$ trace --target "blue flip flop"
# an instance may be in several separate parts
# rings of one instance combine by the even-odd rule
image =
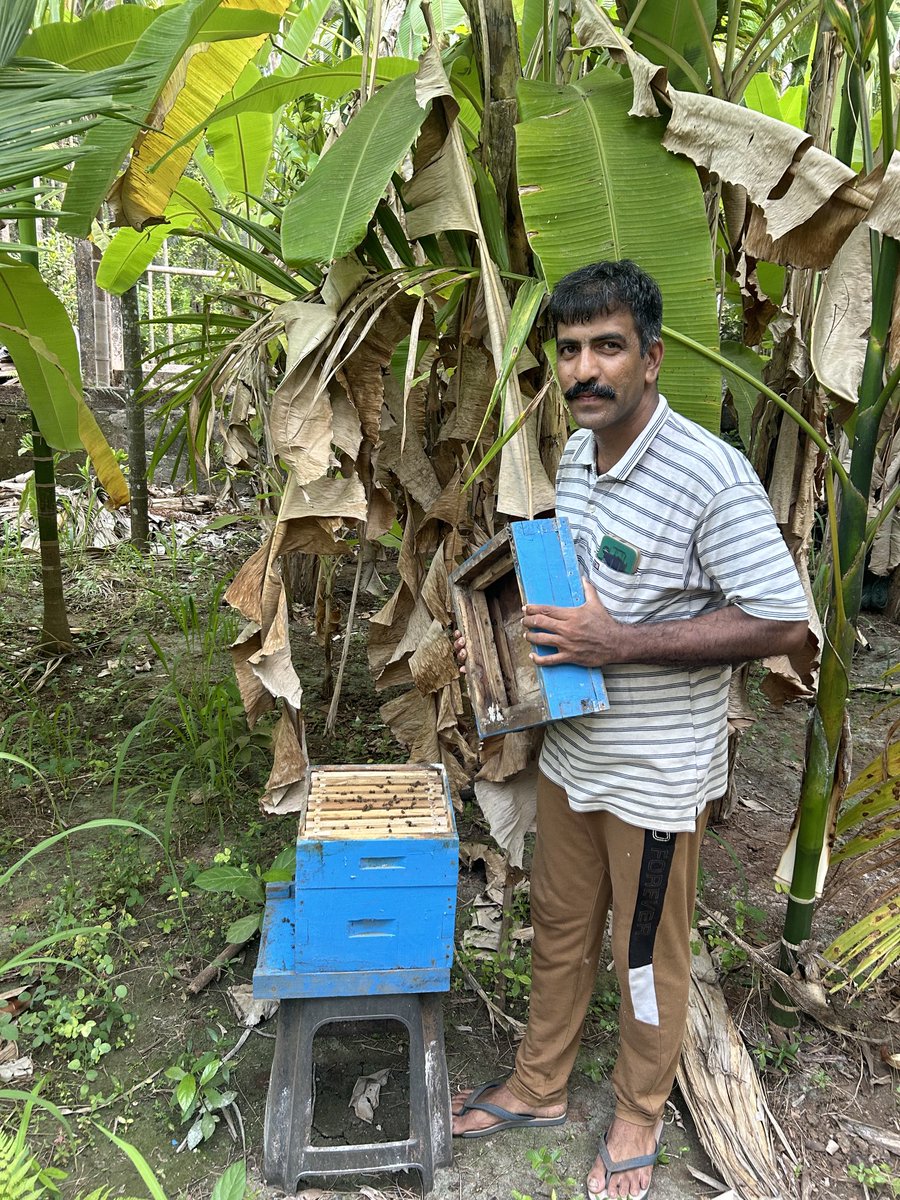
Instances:
[[[506,1079],[499,1079],[482,1084],[474,1089],[462,1106],[459,1115],[472,1111],[482,1111],[498,1118],[497,1122],[487,1128],[467,1131],[453,1136],[470,1139],[487,1137],[507,1129],[556,1126],[564,1124],[567,1118],[565,1113],[556,1117],[542,1117],[528,1113],[514,1113],[488,1101],[480,1099],[484,1093],[505,1083]]]

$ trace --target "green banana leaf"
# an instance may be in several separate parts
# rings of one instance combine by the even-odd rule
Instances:
[[[667,68],[669,82],[677,89],[703,92],[709,73],[709,66],[706,48],[716,21],[717,13],[716,0],[646,0],[639,12],[630,35],[635,50],[649,59]],[[637,6],[634,0],[626,6],[626,19]],[[703,26],[698,24],[698,12]]]
[[[522,122],[517,128],[517,161],[520,196],[529,240],[551,288],[566,273],[591,261],[631,257],[658,280],[663,294],[666,324],[710,348],[718,349],[717,312],[710,239],[702,193],[696,172],[688,163],[666,152],[661,145],[662,122],[628,117],[633,87],[602,66],[573,85],[561,86],[523,81],[518,92]],[[717,368],[687,348],[669,342],[660,378],[661,389],[675,409],[715,432],[719,427],[722,379]]]
[[[90,455],[99,480],[106,489],[115,507],[128,501],[128,489],[110,446],[84,401],[77,344],[71,322],[62,303],[47,286],[36,269],[28,264],[0,262],[0,336],[10,352],[30,407],[43,437],[53,449],[71,451],[83,448]]]
[[[264,78],[245,95],[236,100],[221,103],[211,117],[206,118],[191,128],[169,149],[172,154],[206,127],[244,112],[262,112],[273,113],[289,102],[306,95],[315,94],[338,100],[360,85],[362,58],[356,55],[334,65],[315,65],[298,70],[296,74],[287,78],[276,74]],[[378,59],[375,83],[381,87],[402,76],[415,73],[418,68],[417,60],[385,57]]]
[[[121,64],[127,59],[138,39],[159,15],[159,11],[135,5],[120,5],[111,9],[98,11],[77,21],[59,22],[40,26],[22,44],[19,55],[52,61],[80,71],[93,71]]]
[[[305,58],[317,30],[332,0],[310,0],[294,17],[289,30],[282,42],[283,53],[281,62],[274,76],[289,77],[294,75],[301,69],[301,60]]]
[[[366,228],[396,169],[406,155],[428,111],[417,103],[414,76],[404,75],[380,89],[359,110],[285,208],[282,229],[283,258],[287,263],[330,262],[350,252],[365,236]]]
[[[134,139],[135,129],[130,123],[120,120],[104,119],[88,133],[84,143],[93,151],[75,163],[65,194],[64,208],[72,214],[59,220],[59,231],[76,236],[85,236]],[[150,70],[141,87],[132,98],[133,106],[147,116],[164,85],[220,0],[184,0],[177,7],[164,10],[139,38],[125,63],[139,65]]]
[[[545,15],[545,0],[524,0],[522,18],[519,25],[520,59],[524,69],[532,53],[536,41],[543,30]]]
[[[0,263],[0,338],[8,347],[30,406],[44,438],[53,449],[71,451],[82,448],[78,430],[77,400],[82,390],[79,356],[72,324],[62,304],[44,282],[36,268],[25,264]],[[51,348],[46,355],[35,348],[34,339],[39,339],[45,349]]]
[[[245,112],[223,121],[219,121],[207,131],[207,139],[213,151],[215,165],[229,191],[234,194],[245,196],[263,192],[274,140],[274,120],[272,114],[256,112]],[[224,96],[226,100],[238,99],[262,79],[261,71],[250,62],[244,69],[231,91]]]
[[[749,82],[743,94],[743,99],[746,107],[778,120],[784,120],[779,97],[771,77],[764,71],[757,71]]]
[[[204,225],[214,232],[219,228],[219,221],[213,212],[212,199],[200,183],[184,177],[177,187],[166,210],[166,224],[152,225],[140,232],[130,228],[122,228],[116,232],[103,254],[98,266],[96,280],[98,286],[116,295],[121,295],[140,278],[174,228],[190,228]]]
[[[421,54],[428,39],[428,31],[421,10],[421,0],[411,0],[405,10],[398,27],[397,48],[399,52],[409,57],[417,57]],[[468,28],[469,19],[463,6],[456,0],[431,0],[431,13],[436,34],[440,40],[442,34],[449,33],[461,26]]]

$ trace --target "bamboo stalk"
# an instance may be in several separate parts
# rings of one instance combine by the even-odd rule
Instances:
[[[866,544],[867,507],[884,396],[885,349],[891,320],[894,289],[900,261],[900,246],[894,239],[883,238],[874,272],[872,316],[857,410],[853,423],[851,460],[848,477],[840,477],[841,505],[837,536],[837,557],[832,576],[834,581],[815,707],[811,717],[805,767],[801,790],[795,857],[782,938],[780,967],[789,975],[797,967],[799,948],[810,938],[821,855],[828,852],[829,820],[839,805],[843,780],[836,778],[837,763],[843,746],[846,704],[850,689],[849,675],[861,602]],[[775,985],[770,995],[769,1016],[778,1025],[789,1028],[797,1024],[797,1011],[783,987]],[[879,47],[886,37],[886,22],[878,22]]]

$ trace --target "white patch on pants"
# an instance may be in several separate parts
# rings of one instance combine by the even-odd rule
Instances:
[[[655,992],[655,986],[652,963],[638,968],[630,969],[628,973],[630,994],[635,1017],[638,1021],[655,1026],[659,1026],[659,1017]]]

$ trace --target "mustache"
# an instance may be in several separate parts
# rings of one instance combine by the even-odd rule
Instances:
[[[564,393],[565,400],[570,402],[585,395],[603,399],[616,400],[616,392],[611,386],[590,381],[576,383]]]

